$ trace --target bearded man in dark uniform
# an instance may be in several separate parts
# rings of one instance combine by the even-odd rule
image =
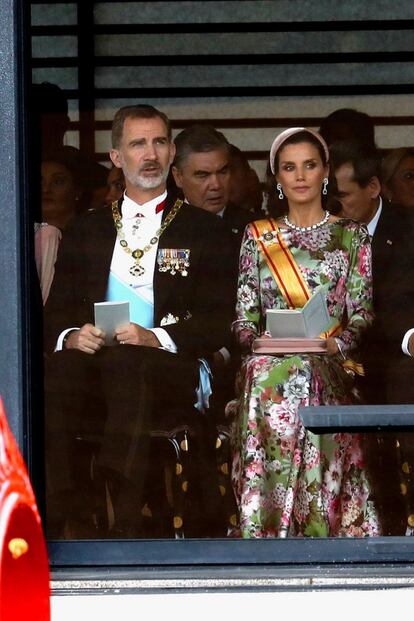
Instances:
[[[148,432],[155,425],[185,423],[200,415],[194,407],[199,380],[199,359],[216,351],[227,337],[231,319],[226,301],[228,282],[228,260],[222,223],[211,214],[193,207],[167,194],[166,181],[175,152],[168,118],[154,107],[138,105],[119,109],[113,121],[111,161],[124,172],[126,187],[124,197],[110,206],[88,213],[76,220],[64,236],[57,261],[55,278],[46,308],[45,324],[46,350],[50,354],[46,376],[46,445],[48,498],[59,498],[59,516],[68,515],[81,485],[72,468],[74,438],[89,431],[100,432],[102,439],[95,468],[97,487],[105,495],[110,491],[116,529],[115,536],[135,536],[138,531],[143,485],[147,474]],[[106,335],[94,322],[94,302],[129,301],[130,320]],[[55,519],[51,501],[49,513],[51,524]]]

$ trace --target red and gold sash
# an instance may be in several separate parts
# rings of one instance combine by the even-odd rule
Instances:
[[[252,222],[249,226],[255,240],[287,304],[290,309],[302,308],[310,298],[312,294],[296,262],[281,233],[276,220],[270,218]],[[320,338],[326,338],[340,335],[343,329],[337,320],[334,325],[327,331],[320,334]],[[365,374],[362,365],[347,358],[344,362],[344,367],[361,375]],[[269,241],[276,236],[278,243],[266,244],[267,236]]]
[[[264,220],[255,221],[250,224],[250,228],[259,247],[278,286],[290,309],[300,308],[304,306],[311,296],[307,284],[294,260],[294,259],[284,240],[276,221],[272,219],[262,219]],[[278,242],[268,246],[265,242],[265,237],[269,232],[269,227],[272,232],[276,234]]]

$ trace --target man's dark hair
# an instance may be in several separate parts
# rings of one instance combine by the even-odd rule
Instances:
[[[68,114],[68,101],[62,89],[58,85],[47,82],[43,82],[39,84],[32,84],[31,91],[30,110],[35,109],[38,114],[56,113],[65,116]]]
[[[166,127],[169,140],[171,141],[172,137],[171,125],[167,116],[153,106],[137,104],[132,106],[126,106],[118,110],[114,118],[112,126],[112,147],[115,149],[119,147],[122,138],[124,123],[127,118],[138,119],[145,119],[160,118],[164,123]]]
[[[173,165],[180,169],[191,153],[205,153],[218,150],[222,150],[226,152],[230,155],[230,144],[222,133],[216,130],[213,126],[209,125],[195,124],[185,129],[178,134],[174,140],[176,147],[176,153]]]
[[[229,144],[229,150],[231,165],[235,168],[239,168],[247,174],[251,168],[249,161],[245,154],[236,146],[232,144]]]
[[[348,140],[337,142],[330,147],[330,170],[332,177],[338,168],[347,163],[351,164],[354,172],[353,179],[361,188],[365,188],[373,177],[377,177],[381,181],[381,159],[378,150],[368,145],[363,145],[359,142]]]
[[[371,118],[368,114],[349,108],[343,108],[335,111],[330,114],[322,121],[319,132],[329,146],[338,141],[349,140],[359,141],[364,144],[376,149],[375,140],[375,129],[374,124]]]

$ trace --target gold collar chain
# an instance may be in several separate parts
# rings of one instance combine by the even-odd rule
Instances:
[[[134,259],[134,264],[129,270],[131,275],[136,276],[142,276],[145,272],[145,268],[139,264],[144,254],[157,244],[160,238],[163,233],[173,220],[179,211],[184,201],[177,199],[172,209],[161,226],[156,232],[155,236],[150,239],[149,243],[145,245],[142,249],[138,248],[134,250],[131,249],[126,241],[122,223],[122,217],[118,206],[118,202],[114,201],[111,206],[113,219],[120,245],[127,254],[131,255]]]

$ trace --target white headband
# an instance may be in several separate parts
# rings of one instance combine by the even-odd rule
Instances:
[[[326,143],[319,133],[311,129],[303,127],[294,127],[283,131],[276,137],[271,147],[269,159],[271,168],[272,174],[275,174],[274,164],[275,156],[281,145],[291,136],[300,132],[304,131],[309,133],[315,137],[321,144],[324,150],[326,157],[327,163],[329,159],[329,152],[328,147]]]

